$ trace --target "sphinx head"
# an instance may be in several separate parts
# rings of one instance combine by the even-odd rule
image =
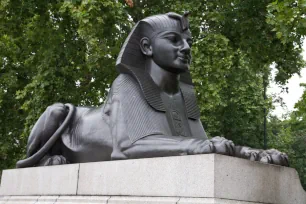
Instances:
[[[148,17],[138,22],[133,29],[124,44],[117,60],[117,65],[121,63],[137,68],[144,69],[146,60],[152,60],[160,67],[170,72],[177,73],[183,73],[188,71],[191,61],[191,54],[192,38],[190,30],[189,31],[188,13],[181,15],[174,13],[166,13],[168,14],[157,15]]]
[[[156,16],[149,17],[141,21],[139,25],[140,27],[141,38],[140,41],[140,47],[141,51],[145,56],[147,60],[153,60],[157,65],[166,70],[170,72],[176,73],[180,73],[184,72],[188,70],[191,62],[191,53],[192,39],[188,24],[187,14],[181,16],[177,14],[173,13],[168,13],[168,14]]]

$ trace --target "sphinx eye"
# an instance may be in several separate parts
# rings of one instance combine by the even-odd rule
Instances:
[[[166,37],[167,39],[173,43],[177,43],[178,42],[178,38],[174,35],[170,35]]]

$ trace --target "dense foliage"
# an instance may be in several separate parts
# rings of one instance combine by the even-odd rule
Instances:
[[[191,70],[196,88],[202,115],[201,119],[209,136],[221,135],[233,140],[237,144],[263,148],[263,118],[271,109],[272,97],[264,99],[263,94],[267,86],[270,73],[270,65],[274,63],[278,71],[276,81],[282,85],[294,74],[299,72],[305,64],[301,57],[301,41],[306,32],[306,3],[302,0],[264,0],[260,1],[256,0],[196,0],[183,2],[176,0],[102,0],[44,1],[32,0],[28,1],[10,0],[2,0],[0,4],[0,159],[0,169],[13,167],[16,161],[24,156],[27,137],[34,123],[47,106],[55,102],[70,102],[77,105],[97,106],[101,104],[112,81],[116,76],[114,64],[123,41],[136,21],[150,15],[172,11],[181,13],[185,10],[191,11],[190,19],[194,38],[193,53],[193,63]],[[305,131],[303,117],[306,112],[306,96],[298,104],[298,113],[294,113],[289,121],[280,121],[274,118],[270,119],[269,138],[269,148],[276,147],[292,155],[292,165],[299,170],[304,186],[306,186],[305,169]]]

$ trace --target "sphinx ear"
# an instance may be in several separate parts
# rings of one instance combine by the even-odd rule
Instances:
[[[143,54],[147,56],[151,57],[153,53],[151,44],[150,40],[146,37],[143,37],[140,41],[140,48]]]

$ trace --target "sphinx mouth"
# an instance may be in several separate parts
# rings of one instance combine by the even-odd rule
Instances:
[[[190,61],[190,57],[186,56],[178,56],[178,60],[179,58],[182,62],[186,63],[189,63]]]

